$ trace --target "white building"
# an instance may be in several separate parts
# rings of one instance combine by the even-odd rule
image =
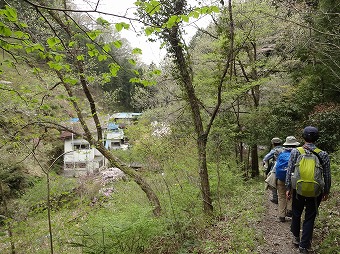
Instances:
[[[61,137],[64,141],[64,173],[67,175],[77,176],[81,174],[93,173],[101,168],[108,166],[108,161],[97,149],[93,147],[85,140],[83,136],[77,136],[71,132],[67,131],[61,132]],[[124,134],[123,128],[127,125],[132,124],[141,113],[117,113],[111,116],[106,120],[102,121],[104,124],[102,129],[104,137],[103,144],[109,150],[124,149],[124,150],[128,148],[127,140]],[[73,130],[77,133],[83,133],[80,123],[78,118],[72,118],[67,124],[69,128]],[[96,128],[92,127],[93,128],[88,127],[94,130],[94,134]]]
[[[94,172],[107,164],[107,160],[105,158],[97,149],[93,147],[82,137],[76,137],[73,133],[65,131],[61,135],[61,137],[64,141],[64,173],[67,175],[71,175],[76,176],[80,175]]]
[[[113,123],[109,123],[107,129],[105,133],[105,147],[109,150],[117,149],[121,149],[125,148],[124,143],[125,145],[125,138],[123,129],[119,128],[119,125]]]

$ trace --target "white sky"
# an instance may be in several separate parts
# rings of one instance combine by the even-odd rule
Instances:
[[[147,64],[153,63],[159,64],[165,55],[165,50],[160,48],[160,42],[154,42],[154,43],[147,41],[147,36],[138,37],[130,25],[130,31],[122,30],[121,37],[128,39],[128,40],[133,48],[140,48],[143,53],[141,56],[142,61]],[[137,0],[100,0],[97,10],[107,13],[130,17],[133,18],[134,6],[135,8],[134,2]],[[86,10],[93,10],[99,0],[73,0],[77,5],[79,9]],[[123,22],[129,23],[129,21],[125,19],[120,20],[117,18],[110,16],[105,16],[101,14],[102,17],[114,23]],[[194,34],[195,34],[196,30],[193,26],[188,26],[187,33],[187,37],[189,41]],[[208,22],[207,19],[199,20],[200,21],[195,22],[198,26],[203,27],[207,26]],[[133,23],[137,30],[140,30],[137,23]],[[193,2],[195,0],[190,0]]]

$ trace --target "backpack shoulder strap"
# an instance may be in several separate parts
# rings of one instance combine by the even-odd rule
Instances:
[[[305,154],[306,153],[303,147],[297,147],[297,149],[300,153],[301,154]]]
[[[322,151],[321,149],[317,148],[316,148],[312,151],[318,154]]]
[[[316,148],[312,150],[307,148],[308,150],[316,156],[321,164],[322,166],[323,162],[319,154],[322,150],[316,147]],[[301,147],[302,149],[304,148],[302,147]]]
[[[313,149],[315,150],[311,150],[312,153],[316,155],[319,160],[319,161],[321,164],[322,166],[323,162],[319,154],[322,150],[318,148]]]

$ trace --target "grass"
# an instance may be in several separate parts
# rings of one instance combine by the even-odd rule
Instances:
[[[52,214],[53,243],[55,253],[134,253],[138,254],[197,253],[203,254],[218,253],[254,253],[257,246],[261,242],[256,227],[257,221],[261,219],[265,209],[263,205],[263,195],[264,187],[262,178],[244,181],[235,166],[225,165],[218,172],[214,164],[210,165],[211,188],[215,210],[215,217],[207,218],[202,212],[202,205],[195,170],[186,165],[182,168],[179,161],[176,166],[168,168],[164,174],[157,172],[148,172],[150,182],[159,196],[163,209],[163,215],[157,219],[153,215],[146,196],[133,181],[122,181],[113,183],[114,193],[110,196],[101,195],[99,191],[102,186],[94,178],[70,179],[66,180],[57,176],[53,176],[53,195],[56,200],[60,197],[68,197],[59,202],[54,203]],[[44,202],[45,185],[43,181],[37,183],[34,187],[12,205],[12,214],[15,221],[10,222],[13,229],[13,240],[17,253],[50,253],[46,208],[42,205],[38,210],[36,205]],[[338,241],[340,220],[339,215],[340,194],[339,173],[334,165],[333,176],[332,198],[322,204],[315,228],[314,245],[319,253],[334,253],[339,247]],[[0,247],[4,253],[10,253],[9,237],[6,233],[6,228],[2,226],[0,232]]]
[[[330,197],[327,201],[321,203],[319,210],[319,215],[315,223],[315,227],[313,240],[315,248],[318,253],[325,253],[329,254],[338,253],[340,246],[340,239],[339,241],[340,230],[340,172],[337,159],[340,158],[338,155],[334,155],[331,163],[332,177],[332,185]]]

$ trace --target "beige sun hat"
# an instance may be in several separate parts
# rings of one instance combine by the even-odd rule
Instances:
[[[271,143],[274,144],[281,144],[282,142],[283,141],[279,138],[277,137],[273,137],[275,138],[272,138]]]
[[[299,146],[300,144],[294,136],[288,136],[286,139],[285,143],[282,144],[285,146]]]

